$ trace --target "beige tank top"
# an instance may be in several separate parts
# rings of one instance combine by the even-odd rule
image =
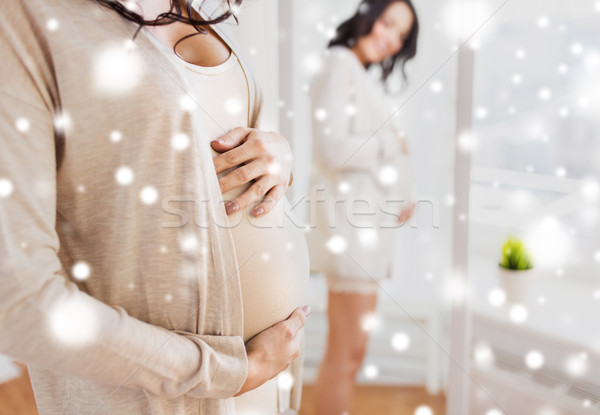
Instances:
[[[283,197],[274,210],[258,219],[250,215],[253,206],[228,217],[235,247],[241,281],[244,319],[244,341],[248,340],[260,332],[278,322],[286,319],[297,306],[303,305],[309,271],[308,255],[304,234],[299,222],[294,220],[288,201]],[[202,67],[184,62],[190,74],[200,112],[207,129],[209,139],[214,140],[236,126],[248,126],[252,109],[249,105],[247,76],[233,52],[227,61],[215,67]],[[274,413],[277,400],[274,379],[261,387],[236,398],[236,408],[240,414],[259,410],[263,413]],[[231,190],[223,195],[225,201],[232,200],[248,188],[248,184]],[[213,156],[219,155],[213,151]]]

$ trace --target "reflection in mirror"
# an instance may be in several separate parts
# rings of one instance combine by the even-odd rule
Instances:
[[[335,412],[317,412],[319,400],[333,400],[327,394],[355,371],[357,387],[345,410],[349,413],[401,413],[421,415],[444,412],[444,370],[447,351],[445,332],[449,293],[445,283],[450,267],[450,226],[453,198],[451,189],[452,177],[456,62],[443,13],[435,4],[415,3],[420,28],[417,55],[407,62],[405,80],[398,65],[383,88],[380,82],[381,69],[374,65],[365,73],[353,52],[339,56],[326,46],[335,36],[337,27],[356,12],[360,2],[282,2],[293,11],[293,43],[294,73],[291,82],[300,94],[293,94],[293,108],[285,98],[280,103],[282,125],[292,123],[296,164],[292,201],[300,201],[299,210],[304,208],[313,269],[308,296],[313,312],[306,326],[303,414]],[[387,183],[406,183],[415,204],[415,214],[403,226],[389,231],[391,240],[380,239],[382,235],[362,226],[366,215],[347,216],[346,208],[355,188],[363,186],[361,197]],[[346,273],[368,280],[376,279],[376,308],[371,304],[357,312],[356,302],[329,296],[327,273],[344,259]],[[369,163],[367,158],[381,156],[372,148],[386,133],[389,140],[399,139],[389,134],[393,127],[405,136],[409,154],[403,168],[389,168],[388,163]],[[332,314],[348,326],[354,318],[358,330],[338,324],[335,341],[343,344],[337,350],[356,345],[356,337],[369,338],[364,359],[341,365],[335,351],[326,352]],[[317,185],[329,186],[330,193],[347,200],[332,206],[337,223],[328,223],[311,214],[311,207],[319,213],[317,202],[327,191],[319,193]],[[331,85],[344,81],[344,74],[351,68],[370,87],[361,89],[346,87],[338,88],[347,99],[330,97]],[[391,250],[390,278],[385,278],[385,266],[387,249]],[[324,147],[323,140],[335,140],[336,136],[347,140]],[[348,233],[339,220],[353,220]],[[338,67],[333,72],[328,65],[338,57]],[[357,203],[355,209],[365,209],[370,206]],[[369,252],[371,245],[382,244]]]

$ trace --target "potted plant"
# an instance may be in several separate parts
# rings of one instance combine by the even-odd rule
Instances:
[[[506,294],[506,298],[508,302],[517,302],[521,303],[526,302],[534,294],[533,289],[533,262],[530,254],[521,240],[510,235],[502,247],[502,257],[499,264],[500,268],[500,283]]]

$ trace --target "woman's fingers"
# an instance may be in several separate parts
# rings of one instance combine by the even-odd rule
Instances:
[[[287,188],[281,185],[277,185],[270,189],[266,195],[265,199],[253,209],[253,215],[256,217],[261,216],[270,212],[276,205],[279,200],[284,196],[286,189]]]
[[[409,220],[412,216],[414,212],[415,206],[414,202],[411,206],[401,211],[399,215],[398,216],[398,221],[401,225],[402,224]]]
[[[263,198],[266,194],[274,185],[271,178],[267,177],[263,177],[254,183],[243,193],[232,201],[225,205],[227,213],[230,214],[234,213],[249,206],[254,202]],[[265,214],[264,207],[262,211],[259,211],[258,206],[253,211],[254,216],[258,217]]]
[[[220,178],[219,183],[223,194],[243,184],[254,182],[248,190],[226,205],[227,214],[231,214],[259,201],[261,203],[253,209],[253,216],[258,217],[270,212],[277,203],[283,196],[288,186],[293,158],[289,144],[286,139],[276,133],[262,131],[243,127],[234,129],[216,141],[212,143],[213,149],[224,152],[213,159],[215,169],[218,174],[231,169],[225,176]]]
[[[246,127],[236,127],[228,132],[222,136],[212,141],[211,145],[214,150],[220,152],[224,152],[230,150],[246,141],[251,129]]]
[[[301,307],[297,307],[286,321],[289,326],[290,332],[294,335],[303,327],[307,319],[311,312],[310,306],[306,305]]]
[[[217,174],[222,172],[233,167],[239,166],[241,164],[255,158],[255,154],[244,143],[238,147],[234,148],[223,153],[214,158],[213,161]]]
[[[222,194],[234,188],[249,182],[264,174],[259,162],[253,161],[249,163],[241,166],[231,171],[219,179],[219,183]]]

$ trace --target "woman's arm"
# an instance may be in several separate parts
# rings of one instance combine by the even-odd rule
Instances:
[[[351,51],[335,49],[330,51],[330,55],[327,59],[318,82],[313,85],[311,96],[312,100],[314,144],[320,151],[330,169],[337,170],[361,168],[366,169],[371,169],[388,160],[399,151],[401,140],[400,135],[384,124],[378,129],[362,134],[351,134],[352,105],[351,90],[356,87],[353,77],[353,66],[357,65],[352,60]]]

